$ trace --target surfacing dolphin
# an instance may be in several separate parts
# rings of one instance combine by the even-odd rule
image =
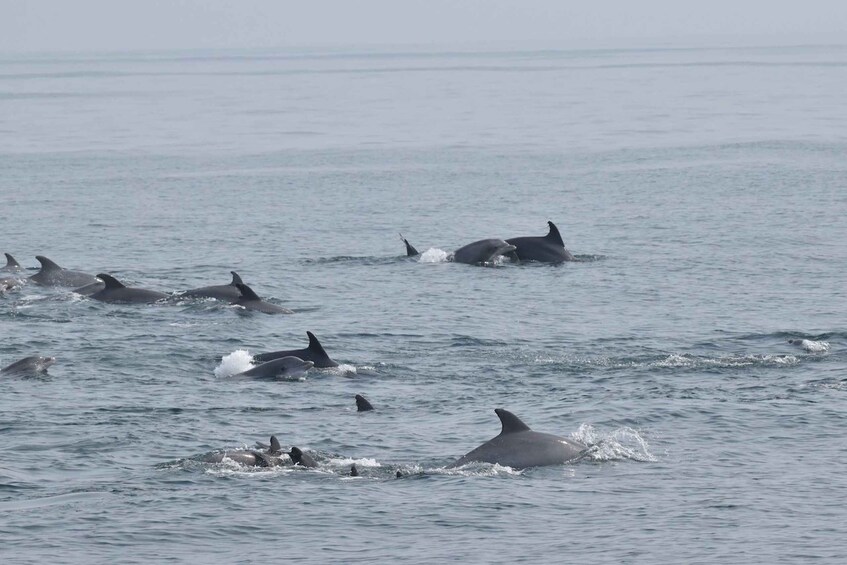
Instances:
[[[294,464],[309,468],[313,468],[318,467],[318,463],[314,459],[314,458],[297,447],[292,447],[289,453],[289,456]]]
[[[262,300],[250,287],[242,283],[235,283],[240,293],[240,297],[231,303],[244,307],[246,309],[271,314],[279,313],[284,314],[293,314],[291,310]]]
[[[453,257],[454,262],[469,264],[479,264],[491,262],[498,256],[507,254],[515,250],[515,246],[501,239],[492,238],[477,241],[464,246],[454,252]]]
[[[402,234],[399,234],[401,239],[405,243],[407,257],[411,257],[416,256],[420,254],[420,252],[405,239]]]
[[[549,231],[547,235],[536,237],[531,236],[511,238],[506,241],[516,247],[513,254],[519,261],[534,261],[552,263],[557,263],[574,260],[574,256],[566,249],[558,229],[552,221],[548,221]]]
[[[356,403],[358,412],[369,411],[375,410],[370,402],[366,398],[361,395],[357,394],[355,398]]]
[[[234,271],[230,271],[232,276],[232,280],[229,284],[209,286],[188,290],[182,293],[183,296],[200,297],[211,298],[233,302],[237,300],[241,297],[241,293],[237,287],[237,284],[243,284],[241,277]]]
[[[289,380],[298,379],[305,375],[315,364],[311,361],[305,361],[297,357],[289,356],[266,362],[242,372],[232,376],[235,377],[243,377],[256,379],[279,380]]]
[[[0,293],[15,289],[23,286],[24,282],[23,280],[17,277],[13,276],[7,276],[5,277],[0,277]]]
[[[90,298],[104,302],[115,303],[152,303],[162,299],[167,298],[167,294],[151,290],[129,287],[127,287],[110,275],[101,273],[96,276],[103,281],[105,285],[103,289],[90,295]]]
[[[221,452],[216,452],[205,455],[202,459],[203,462],[210,463],[220,463],[227,459],[231,460],[246,466],[271,467],[281,464],[280,456],[283,455],[280,445],[275,435],[270,437],[270,445],[266,451],[252,450],[229,450]]]
[[[533,431],[515,415],[506,410],[498,408],[495,412],[502,423],[502,429],[499,435],[471,451],[449,466],[450,469],[474,462],[485,462],[518,469],[522,469],[530,467],[560,464],[577,459],[586,446],[574,440],[550,434]]]
[[[20,264],[15,260],[13,256],[8,253],[5,253],[7,263],[4,267],[0,268],[0,271],[11,272],[18,272],[23,270]]]
[[[97,278],[95,276],[85,273],[62,268],[50,259],[40,255],[35,257],[41,264],[41,270],[37,273],[28,278],[32,281],[43,286],[60,286],[79,287],[97,282]]]
[[[41,373],[46,373],[47,369],[55,363],[56,359],[55,357],[30,356],[15,362],[3,368],[0,373],[4,374],[19,375],[35,375]]]
[[[253,361],[263,363],[279,358],[291,356],[313,362],[315,368],[326,368],[337,367],[339,364],[330,358],[318,340],[312,332],[306,331],[309,341],[309,345],[303,349],[283,351],[278,351],[254,355]]]

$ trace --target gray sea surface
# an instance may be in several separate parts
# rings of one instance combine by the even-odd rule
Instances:
[[[847,561],[847,293],[847,46],[689,47],[683,44],[659,48],[592,50],[269,50],[0,56],[0,244],[34,275],[37,254],[89,274],[110,273],[128,284],[170,293],[229,281],[233,269],[261,296],[295,312],[271,316],[218,302],[176,296],[156,305],[107,304],[32,283],[0,294],[0,367],[35,353],[58,358],[44,376],[0,376],[0,562],[11,563],[315,562],[840,563]],[[534,429],[575,438],[590,446],[583,458],[568,465],[519,470],[484,464],[448,470],[449,463],[500,432],[497,407],[510,409]],[[478,238],[544,235],[549,219],[556,223],[577,262],[480,267],[446,262],[446,254]],[[230,378],[254,353],[306,347],[306,330],[314,332],[340,368],[310,371],[304,380],[269,382]],[[316,456],[319,469],[249,468],[233,462],[203,463],[203,455],[267,442],[271,434]],[[365,395],[377,410],[357,414],[353,395]],[[398,231],[425,254],[407,259]]]

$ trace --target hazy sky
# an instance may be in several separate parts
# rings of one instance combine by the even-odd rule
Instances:
[[[847,42],[847,0],[700,0],[296,0],[0,0],[0,52],[92,50],[123,50],[385,44],[447,44],[532,41],[568,45],[650,39],[711,36],[803,36],[803,41]]]

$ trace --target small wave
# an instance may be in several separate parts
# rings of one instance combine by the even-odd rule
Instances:
[[[220,364],[214,370],[215,377],[226,377],[238,374],[254,367],[252,360],[253,358],[249,351],[244,349],[239,349],[223,357]]]
[[[629,427],[622,427],[605,434],[600,433],[588,424],[582,424],[577,431],[571,435],[574,439],[589,446],[585,453],[584,457],[593,461],[604,461],[631,460],[645,462],[652,462],[657,460],[650,452],[648,443],[642,434],[638,431]]]
[[[650,365],[661,368],[692,368],[713,367],[718,368],[739,367],[759,365],[792,365],[798,363],[799,359],[794,355],[735,355],[716,357],[701,357],[683,354],[672,354]]]
[[[371,458],[345,458],[331,458],[327,460],[327,464],[331,466],[341,466],[349,468],[352,464],[356,464],[357,468],[379,468],[383,466],[375,459]]]
[[[440,249],[435,248],[431,248],[421,254],[419,261],[421,263],[441,263],[448,262],[451,254],[447,252]]]

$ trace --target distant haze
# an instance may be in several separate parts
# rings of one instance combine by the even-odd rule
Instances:
[[[568,45],[668,38],[727,37],[754,37],[799,36],[803,42],[842,43],[847,36],[847,2],[832,0],[783,1],[769,0],[691,2],[672,0],[599,0],[594,2],[494,0],[363,0],[285,1],[263,0],[239,2],[219,0],[0,0],[0,52],[190,49],[195,48],[254,48],[291,46],[408,44],[445,45],[502,42],[536,42]]]

